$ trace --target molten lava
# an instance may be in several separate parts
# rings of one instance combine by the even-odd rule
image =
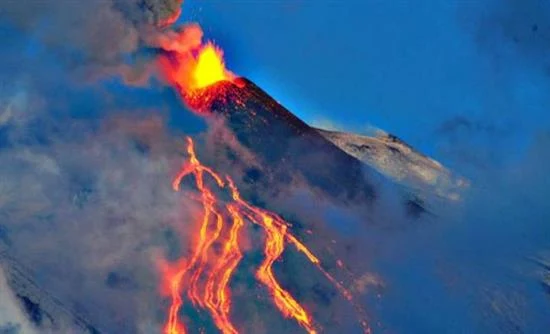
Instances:
[[[188,104],[201,95],[205,89],[221,81],[231,81],[235,78],[234,74],[227,70],[223,58],[223,51],[211,42],[207,42],[191,52],[185,53],[172,52],[169,56],[160,57],[160,67],[165,77],[177,87]]]
[[[198,89],[206,87],[220,81],[231,79],[231,76],[225,68],[223,57],[223,51],[212,43],[210,42],[201,48],[196,59],[196,64],[193,73],[194,84],[192,88]]]
[[[281,256],[287,244],[291,244],[300,252],[330,280],[349,301],[352,295],[327,272],[322,267],[319,259],[288,230],[292,226],[276,214],[252,205],[243,200],[233,180],[228,176],[223,177],[199,161],[195,152],[192,139],[187,137],[187,151],[189,158],[175,178],[172,185],[175,191],[179,190],[182,179],[190,175],[194,176],[195,185],[200,194],[199,200],[203,209],[199,229],[196,234],[197,240],[189,258],[180,260],[175,264],[169,265],[169,270],[164,270],[166,289],[171,295],[171,304],[164,330],[165,334],[177,334],[186,333],[185,327],[179,318],[179,312],[184,302],[182,297],[185,293],[193,305],[207,310],[211,316],[214,323],[223,334],[234,334],[239,333],[230,319],[231,307],[231,292],[229,288],[230,281],[243,256],[239,241],[239,236],[245,223],[257,224],[265,233],[264,259],[256,272],[255,278],[266,287],[276,307],[285,317],[293,319],[310,334],[317,332],[315,323],[308,311],[286,290],[278,282],[273,271],[273,265]],[[221,191],[226,190],[230,195],[230,201],[223,201],[217,198],[214,190],[207,185],[212,183]],[[212,246],[216,243],[221,244],[221,251],[216,252]],[[360,321],[366,332],[370,331],[365,321]]]

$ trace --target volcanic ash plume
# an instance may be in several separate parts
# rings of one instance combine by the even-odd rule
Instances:
[[[202,40],[203,32],[199,25],[195,24],[189,24],[177,28],[163,31],[157,31],[146,37],[146,41],[150,46],[159,48],[165,51],[172,52],[182,55],[187,54],[192,50],[200,47]]]
[[[177,20],[181,12],[182,0],[100,0],[82,1],[60,0],[22,1],[4,1],[0,13],[0,21],[7,23],[12,27],[37,40],[48,50],[48,56],[54,56],[71,71],[83,72],[87,76],[108,75],[136,76],[135,70],[128,61],[129,55],[141,57],[142,47],[148,43],[149,35],[165,29]]]

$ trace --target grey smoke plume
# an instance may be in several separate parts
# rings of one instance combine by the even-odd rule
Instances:
[[[145,24],[157,26],[162,26],[173,23],[177,18],[181,11],[181,6],[184,0],[114,0],[115,7],[122,8],[122,11],[128,15],[133,21],[139,24]]]
[[[126,66],[130,56],[130,62],[144,63],[145,56],[136,54],[144,44],[144,38],[151,40],[151,35],[155,36],[179,17],[182,0],[99,0],[83,1],[61,0],[47,0],[41,1],[26,0],[22,1],[6,1],[0,10],[0,21],[8,26],[26,34],[29,39],[36,39],[46,48],[50,56],[54,56],[69,69],[83,71],[88,75],[99,72],[120,74],[131,82],[138,82],[139,73],[145,72],[142,65],[135,69]],[[8,50],[19,54],[22,50]]]

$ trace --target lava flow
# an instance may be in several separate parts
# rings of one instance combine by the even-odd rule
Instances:
[[[200,194],[199,200],[203,209],[196,243],[188,260],[182,260],[164,269],[166,290],[170,292],[172,300],[164,330],[165,334],[177,334],[186,333],[185,327],[178,316],[184,302],[182,296],[186,294],[193,305],[208,311],[218,329],[225,334],[239,333],[230,318],[231,308],[231,292],[228,285],[243,255],[239,243],[239,236],[245,223],[255,224],[263,228],[265,233],[264,258],[255,275],[256,279],[267,288],[277,309],[286,317],[293,319],[310,334],[317,332],[314,321],[308,312],[288,291],[281,287],[273,272],[273,263],[281,257],[286,244],[291,244],[325,275],[344,295],[350,301],[352,295],[323,269],[318,258],[289,231],[290,224],[277,215],[248,203],[242,198],[236,185],[229,176],[223,177],[210,168],[202,164],[195,153],[193,140],[187,137],[187,151],[189,158],[173,181],[173,189],[178,192],[182,179],[190,175],[194,176],[195,185]],[[214,184],[218,191],[227,191],[230,195],[230,199],[226,201],[218,199],[214,191],[207,184]],[[213,243],[221,243],[221,251],[215,252]]]

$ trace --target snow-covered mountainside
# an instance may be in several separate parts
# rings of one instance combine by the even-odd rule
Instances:
[[[0,308],[0,323],[0,333],[37,333],[35,326],[52,333],[69,332],[75,330],[81,333],[100,333],[99,330],[90,325],[88,321],[63,304],[49,293],[38,286],[33,279],[34,275],[25,268],[15,259],[8,255],[7,251],[0,251],[0,300],[5,302]]]
[[[317,129],[320,134],[347,153],[375,169],[386,176],[403,185],[425,194],[434,193],[439,196],[454,200],[459,199],[461,191],[468,186],[468,180],[454,175],[437,161],[423,155],[395,136],[379,131],[373,136],[367,136],[350,133]]]

